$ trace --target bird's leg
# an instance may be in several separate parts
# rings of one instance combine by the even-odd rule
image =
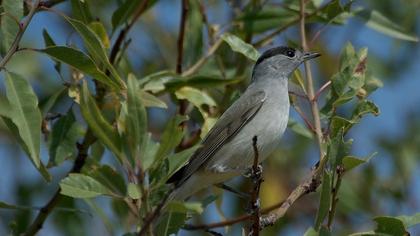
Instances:
[[[250,196],[249,193],[239,191],[223,183],[219,183],[221,184],[216,184],[215,186],[225,190],[234,194],[243,199],[249,199]]]

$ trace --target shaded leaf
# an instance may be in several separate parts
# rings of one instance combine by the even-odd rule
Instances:
[[[315,224],[315,229],[320,229],[321,225],[328,213],[330,207],[331,199],[331,175],[328,171],[324,171],[323,174],[322,180],[321,193],[320,202],[316,217]]]
[[[375,217],[374,220],[377,224],[377,228],[375,229],[375,233],[383,233],[385,234],[394,236],[407,235],[407,232],[403,223],[401,220],[394,217],[385,216],[381,216],[379,217]]]
[[[169,167],[168,172],[167,179],[170,177],[184,165],[189,159],[192,155],[199,147],[199,145],[196,145],[192,147],[184,150],[182,151],[169,156],[167,158],[169,162]]]
[[[181,141],[184,134],[183,128],[179,126],[181,122],[188,120],[185,116],[181,116],[177,115],[168,122],[162,135],[160,145],[158,150],[155,156],[155,164],[160,164],[160,160],[162,160],[173,151],[173,150],[180,142]]]
[[[24,0],[4,0],[1,2],[2,10],[1,19],[1,23],[2,43],[5,50],[9,50],[14,41],[16,36],[20,29],[19,25],[20,21],[23,17],[23,8]]]
[[[47,54],[55,59],[70,65],[83,73],[91,76],[95,79],[112,87],[117,88],[119,87],[119,84],[112,80],[101,71],[95,64],[89,56],[78,50],[73,48],[62,46],[54,46],[52,47],[48,47],[42,50],[41,51]]]
[[[146,92],[141,89],[138,90],[138,95],[143,103],[145,107],[153,107],[164,108],[164,109],[168,108],[165,102],[161,100],[157,97],[150,93]]]
[[[112,18],[112,25],[114,30],[119,26],[128,20],[134,12],[139,4],[143,1],[139,0],[125,0],[123,4],[121,4],[117,10],[113,13]]]
[[[157,225],[155,231],[156,229],[156,235],[167,235],[176,234],[184,224],[185,221],[187,217],[186,213],[171,212],[167,212],[169,213],[164,214],[161,220]]]
[[[98,139],[122,162],[122,155],[120,147],[120,141],[118,133],[116,131],[108,122],[104,117],[89,92],[86,81],[84,81],[82,89],[80,105],[81,111],[84,118]]]
[[[61,96],[65,94],[66,90],[66,88],[62,88],[55,92],[49,97],[45,103],[41,104],[40,105],[41,112],[43,117],[45,117],[47,114],[54,106],[60,98]]]
[[[187,202],[173,201],[169,203],[167,207],[168,211],[182,213],[188,213],[192,212],[197,214],[201,214],[204,210],[202,204],[198,202]]]
[[[259,53],[253,46],[249,44],[244,42],[243,40],[236,36],[229,33],[225,33],[220,37],[227,43],[228,43],[232,50],[240,53],[252,60],[255,61],[257,60],[260,54]]]
[[[356,12],[355,15],[362,19],[366,24],[369,27],[379,32],[394,38],[404,40],[415,42],[419,41],[418,37],[412,34],[406,32],[399,26],[387,18],[379,12],[375,10],[370,10],[367,9]]]
[[[127,126],[126,130],[127,138],[126,142],[130,145],[131,152],[133,156],[133,163],[135,162],[134,158],[138,157],[140,154],[140,152],[144,152],[147,132],[147,114],[140,97],[138,95],[139,86],[138,85],[137,80],[131,73],[128,77],[127,85],[128,83],[127,92]]]
[[[92,178],[92,177],[81,174],[72,173],[67,177],[60,181],[60,194],[68,196],[75,198],[90,198],[95,197],[101,195],[113,195],[112,192],[99,182]]]
[[[99,182],[113,192],[118,194],[122,196],[126,195],[126,187],[124,179],[120,173],[119,173],[114,169],[108,165],[100,165],[100,166],[93,168],[86,173],[89,176],[93,178],[97,181]]]
[[[291,118],[289,118],[288,125],[288,126],[291,130],[297,134],[307,138],[312,139],[313,137],[313,133],[307,128],[301,124],[297,122]]]
[[[71,0],[72,11],[73,15],[74,18],[81,21],[82,22],[87,24],[91,22],[92,20],[93,19],[89,9],[89,6],[87,1],[79,0]]]

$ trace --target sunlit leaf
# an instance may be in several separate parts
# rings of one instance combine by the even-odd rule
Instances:
[[[91,177],[86,175],[73,173],[74,174],[69,174],[69,176],[60,181],[60,194],[68,196],[75,198],[89,198],[96,197],[102,195],[114,195],[111,191],[99,182]]]
[[[253,46],[249,44],[244,42],[243,40],[236,36],[232,34],[228,33],[224,33],[221,37],[226,43],[228,43],[232,50],[240,53],[252,60],[255,61],[257,60],[260,54],[259,53]]]
[[[140,189],[139,188],[137,184],[132,183],[128,183],[127,188],[127,192],[128,196],[132,199],[140,199],[141,195]]]
[[[150,93],[146,92],[141,89],[138,90],[138,95],[143,103],[145,107],[153,107],[164,108],[164,109],[168,108],[165,102],[161,100],[157,97],[153,95]]]
[[[407,216],[406,215],[395,217],[398,219],[402,221],[406,228],[407,228],[420,224],[420,212],[413,215],[409,216]]]
[[[9,72],[5,72],[6,89],[6,93],[10,108],[9,115],[10,113],[10,118],[16,126],[19,131],[19,135],[28,149],[30,158],[36,167],[40,168],[41,164],[39,155],[40,153],[41,125],[41,113],[38,107],[38,99],[28,81],[24,78],[17,74]]]
[[[110,41],[105,28],[103,24],[99,21],[92,21],[94,22],[90,22],[89,25],[90,29],[94,31],[100,39],[104,46],[104,47],[108,49],[110,46]]]
[[[291,118],[289,118],[288,125],[288,126],[291,130],[297,134],[298,134],[304,137],[312,139],[313,137],[313,133],[300,123],[299,123]]]

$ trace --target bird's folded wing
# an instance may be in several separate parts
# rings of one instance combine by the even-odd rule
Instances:
[[[266,95],[264,91],[259,91],[249,95],[241,96],[220,118],[202,141],[201,146],[193,155],[188,163],[171,177],[168,181],[170,183],[175,182],[177,186],[181,185],[185,181],[204,164],[209,161],[220,148],[234,138],[236,135],[257,113],[266,99]]]

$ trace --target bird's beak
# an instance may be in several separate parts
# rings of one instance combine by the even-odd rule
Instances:
[[[321,56],[321,54],[316,52],[306,52],[302,57],[303,61],[304,61],[315,58]]]

